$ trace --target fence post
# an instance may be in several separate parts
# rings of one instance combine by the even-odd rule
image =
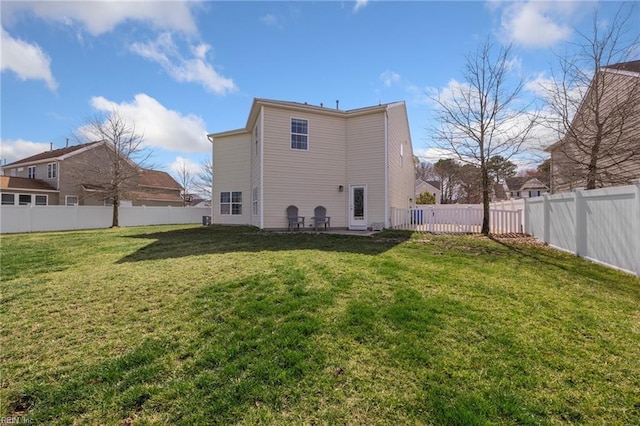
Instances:
[[[545,193],[543,196],[543,242],[546,244],[550,244],[550,203],[549,194]]]
[[[640,253],[640,178],[633,181],[635,188],[635,226],[635,253]],[[640,277],[640,255],[636,255],[635,260],[635,271],[637,276]]]
[[[587,232],[586,221],[586,210],[584,207],[584,199],[583,188],[576,188],[574,191],[574,211],[575,227],[574,231],[575,243],[575,251],[577,256],[584,257],[586,256],[586,243],[587,239],[586,236]]]

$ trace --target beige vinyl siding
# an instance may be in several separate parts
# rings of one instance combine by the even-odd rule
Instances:
[[[349,185],[367,185],[367,226],[374,222],[384,222],[385,218],[385,113],[382,111],[366,115],[350,117],[347,124],[347,184],[345,188],[346,198],[348,204],[348,197]]]
[[[604,182],[597,181],[597,186],[625,185],[640,177],[640,155],[631,158],[618,165],[613,165],[632,152],[640,152],[640,101],[627,99],[633,87],[638,84],[639,77],[614,72],[606,71],[604,78],[605,91],[599,104],[606,117],[617,102],[635,107],[635,114],[625,113],[623,117],[628,117],[628,121],[624,125],[621,138],[616,148],[612,149],[611,138],[604,138],[600,152],[611,148],[613,155],[609,158],[603,158],[598,162],[600,168],[606,168],[611,177],[605,177]],[[570,191],[573,189],[586,186],[587,167],[583,165],[577,166],[567,157],[563,151],[570,153],[570,158],[580,156],[582,162],[588,161],[588,156],[580,152],[572,143],[565,143],[557,146],[551,153],[552,161],[552,192],[557,193]],[[593,96],[593,87],[587,95],[580,111],[574,120],[572,126],[578,135],[582,132],[593,135],[595,131],[593,127],[593,107],[590,100]],[[640,93],[637,86],[635,90],[636,98]],[[583,128],[591,129],[585,131]]]
[[[327,210],[327,215],[331,217],[331,227],[346,227],[348,224],[346,215],[348,199],[347,183],[345,174],[346,164],[345,142],[346,122],[344,118],[315,113],[311,111],[299,111],[265,106],[263,110],[264,114],[263,154],[263,188],[264,228],[278,229],[287,227],[286,208],[290,205],[296,205],[299,210],[299,215],[304,216],[308,227],[315,207],[322,204]],[[291,118],[308,119],[308,150],[291,149]],[[344,192],[337,191],[340,184],[346,188]]]
[[[213,144],[213,163],[215,176],[213,185],[212,216],[213,223],[222,224],[251,224],[251,175],[252,137],[250,132],[215,138]],[[220,215],[220,192],[242,191],[242,215]]]
[[[388,177],[389,181],[389,207],[402,208],[407,208],[415,203],[414,197],[415,183],[415,169],[413,161],[413,155],[411,138],[407,118],[406,109],[404,103],[391,104],[388,108],[388,160],[389,173]]]

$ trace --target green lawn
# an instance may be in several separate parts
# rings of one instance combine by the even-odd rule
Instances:
[[[263,233],[247,227],[164,226],[60,233],[9,235],[1,236],[2,272],[0,353],[2,414],[39,424],[409,424],[464,425],[487,424],[640,424],[640,279],[541,246],[473,236],[438,236],[385,232],[373,237]]]

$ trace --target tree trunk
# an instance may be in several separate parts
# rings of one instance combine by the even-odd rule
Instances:
[[[482,179],[482,190],[483,212],[483,219],[481,233],[484,235],[488,235],[490,230],[490,222],[489,189],[489,177],[486,168],[481,169]]]
[[[116,195],[113,199],[112,221],[112,228],[115,227],[119,227],[119,215],[118,217],[119,209],[119,197]]]

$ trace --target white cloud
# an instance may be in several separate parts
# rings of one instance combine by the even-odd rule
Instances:
[[[399,83],[401,78],[399,74],[395,72],[387,70],[387,71],[383,72],[379,77],[380,79],[386,87],[390,87],[394,84]]]
[[[167,73],[178,82],[200,83],[209,91],[218,94],[224,94],[236,91],[237,87],[232,79],[221,76],[207,60],[208,53],[211,49],[210,45],[203,43],[188,46],[192,57],[183,56],[170,33],[163,33],[154,41],[147,43],[135,43],[131,45],[131,51],[162,66]]]
[[[38,45],[29,43],[19,39],[13,38],[1,27],[1,37],[0,44],[2,47],[1,52],[0,71],[10,70],[16,73],[19,78],[23,80],[31,79],[44,80],[51,91],[56,91],[58,85],[51,72],[51,59]]]
[[[168,166],[170,172],[177,176],[181,173],[183,169],[184,169],[190,173],[192,177],[196,176],[197,174],[201,172],[201,165],[186,158],[179,156],[172,162]]]
[[[443,159],[447,159],[458,158],[454,151],[443,148],[435,147],[430,147],[428,148],[419,148],[414,150],[414,154],[422,161],[426,161],[435,164],[439,160]]]
[[[4,14],[11,15],[26,9],[43,20],[58,22],[70,26],[78,24],[91,34],[97,36],[114,30],[117,25],[127,21],[133,20],[146,22],[156,28],[191,33],[197,33],[197,27],[191,10],[200,3],[195,1],[26,1],[3,3]]]
[[[280,29],[283,29],[284,25],[283,27],[282,19],[277,16],[277,15],[270,13],[261,17],[260,19],[265,25]]]
[[[572,33],[571,25],[567,22],[581,3],[571,2],[547,2],[531,0],[527,2],[520,2],[498,3],[502,6],[501,27],[501,34],[508,40],[529,47],[549,47],[569,39]]]
[[[1,140],[0,144],[0,158],[3,161],[2,166],[5,160],[7,164],[15,161],[50,150],[50,143],[42,143],[29,141],[20,139]]]
[[[144,135],[144,139],[147,146],[188,153],[208,153],[211,149],[210,143],[206,137],[207,133],[205,124],[202,118],[193,114],[183,115],[178,112],[166,108],[155,99],[145,94],[137,94],[132,102],[117,103],[102,97],[93,97],[90,104],[97,110],[108,114],[117,110],[120,116],[136,127],[136,131]]]
[[[368,5],[368,0],[356,0],[356,3],[353,9],[353,12],[356,13],[361,9]]]

